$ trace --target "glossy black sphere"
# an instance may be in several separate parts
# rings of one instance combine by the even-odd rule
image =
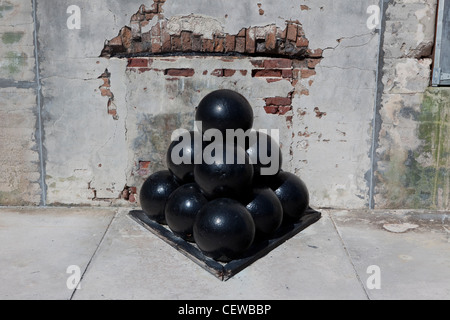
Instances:
[[[195,181],[203,191],[207,198],[212,199],[224,197],[239,198],[249,191],[252,182],[254,169],[244,149],[238,146],[219,144],[215,150],[221,150],[219,155],[214,151],[210,154],[214,157],[208,161],[208,156],[205,155],[203,163],[195,166],[194,171]],[[228,154],[231,159],[227,159]]]
[[[234,91],[225,89],[215,91],[207,95],[200,103],[196,112],[195,119],[202,122],[202,131],[204,132],[210,129],[217,129],[225,133],[227,129],[242,129],[246,131],[252,128],[254,119],[254,115],[253,110],[246,98],[240,94]]]
[[[252,217],[245,207],[240,203],[235,200],[224,198],[211,201],[201,209],[197,215],[196,221],[194,227],[194,238],[197,245],[205,254],[213,259],[226,262],[235,259],[248,250],[254,241],[255,233],[255,226]]]
[[[247,202],[246,208],[252,216],[255,224],[257,236],[263,238],[272,235],[281,226],[283,219],[283,209],[280,201],[272,189],[268,188],[254,188]]]
[[[168,149],[166,157],[167,166],[169,170],[180,182],[185,183],[194,182],[194,171],[195,157],[201,157],[202,147],[202,139],[201,134],[193,131],[190,132],[186,132],[182,134],[171,143]],[[198,143],[197,150],[195,144],[197,140]]]
[[[207,199],[205,198],[197,184],[193,183],[181,186],[170,195],[165,207],[165,215],[167,223],[172,232],[185,240],[192,242],[194,241],[193,234],[193,227],[197,214],[202,207],[208,203]]]
[[[254,177],[261,180],[268,176],[273,176],[278,174],[282,166],[283,159],[281,150],[277,141],[276,141],[269,135],[258,131],[254,132],[249,140],[249,146],[246,151],[250,159],[254,166]]]
[[[282,171],[271,179],[270,186],[281,202],[283,209],[283,221],[288,223],[293,222],[297,222],[305,213],[309,206],[309,192],[304,182],[297,176],[291,173]]]
[[[140,192],[140,204],[142,209],[147,215],[151,219],[159,223],[166,224],[165,215],[165,206],[169,197],[179,186],[179,185],[173,176],[167,169],[153,174],[148,178],[146,180],[142,186]]]

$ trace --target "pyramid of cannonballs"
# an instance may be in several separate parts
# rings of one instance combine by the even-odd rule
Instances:
[[[298,223],[309,207],[309,193],[303,181],[298,177],[282,170],[281,150],[275,139],[265,132],[252,130],[254,117],[252,108],[247,100],[239,93],[229,90],[217,90],[206,96],[199,104],[195,117],[197,125],[195,131],[185,131],[172,142],[167,151],[167,170],[154,173],[144,183],[140,191],[140,202],[142,209],[151,220],[169,227],[175,235],[189,242],[195,243],[204,255],[221,262],[228,262],[240,258],[256,243],[272,238],[282,225]],[[236,132],[232,139],[226,139],[227,133]],[[250,133],[240,140],[238,133]]]

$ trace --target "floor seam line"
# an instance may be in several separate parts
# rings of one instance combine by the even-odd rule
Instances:
[[[106,236],[113,222],[116,218],[118,215],[120,209],[117,209],[114,214],[111,220],[108,224],[105,231],[102,236],[97,246],[88,262],[80,278],[78,285],[81,285],[83,281],[84,277],[88,270],[91,264],[99,249],[103,243]],[[73,300],[75,293],[80,289],[75,288],[72,293],[69,299],[69,300]]]
[[[332,216],[332,213],[328,213],[328,217],[329,216],[335,230],[342,245],[350,263],[353,269],[357,279],[363,290],[368,300],[372,300],[371,299],[360,277],[358,273],[348,250],[335,222]]]

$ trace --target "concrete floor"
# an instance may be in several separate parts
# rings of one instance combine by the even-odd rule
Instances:
[[[450,216],[447,212],[409,211],[350,211],[322,210],[322,219],[226,282],[222,282],[131,219],[127,209],[107,208],[20,208],[2,207],[0,211],[0,266],[2,278],[0,289],[0,299],[185,299],[189,300],[204,299],[256,299],[260,300],[327,299],[450,299]],[[81,281],[79,289],[73,289],[72,279],[78,274],[70,266],[79,266]],[[379,282],[380,288],[372,288]]]

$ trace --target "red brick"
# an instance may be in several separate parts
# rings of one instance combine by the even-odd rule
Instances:
[[[291,106],[266,106],[264,108],[267,114],[275,114],[284,115],[293,109],[292,108]]]
[[[245,51],[245,37],[236,37],[235,51],[239,53],[244,53]]]
[[[308,68],[313,69],[320,63],[321,59],[307,59],[307,64]]]
[[[293,61],[292,59],[293,67],[294,68],[307,68],[307,63],[306,59],[298,60],[299,59],[294,59]]]
[[[224,77],[230,77],[234,75],[236,75],[234,74],[238,71],[236,70],[228,69],[224,69],[223,74]]]
[[[282,106],[278,108],[278,114],[280,115],[284,115],[288,112],[292,110],[292,107],[290,106]]]
[[[314,50],[309,49],[307,52],[307,55],[312,58],[320,58],[322,57],[323,51],[322,49],[318,49]]]
[[[214,42],[215,43],[214,48],[214,52],[220,53],[224,52],[225,48],[225,38],[223,37],[215,37]]]
[[[306,10],[310,10],[310,8],[306,5],[300,5],[300,7],[302,11]]]
[[[283,69],[282,72],[282,77],[285,78],[293,78],[293,73],[292,69]]]
[[[135,194],[129,194],[129,198],[128,199],[130,203],[136,203],[136,199]]]
[[[182,45],[181,36],[176,35],[172,35],[171,38],[171,50],[174,52],[178,52],[182,51]]]
[[[122,37],[120,35],[112,39],[108,42],[108,45],[113,46],[121,46],[123,45],[122,41]]]
[[[314,70],[308,69],[304,69],[302,70],[301,71],[301,78],[308,78],[312,76],[316,75],[316,71]]]
[[[132,41],[132,36],[131,29],[127,27],[125,27],[121,29],[121,34],[122,42],[123,46],[127,49],[130,48]]]
[[[268,106],[264,107],[264,108],[267,114],[277,114],[278,112],[278,106]]]
[[[194,75],[195,74],[195,70],[190,68],[185,68],[177,69],[173,68],[175,69],[166,69],[164,73],[168,76],[180,77],[190,77]]]
[[[268,69],[279,68],[292,68],[292,60],[288,59],[278,58],[276,59],[269,59],[264,61],[263,67]]]
[[[282,75],[282,71],[280,70],[268,69],[264,69],[262,70],[253,70],[252,76],[255,77],[281,77]]]
[[[109,115],[116,116],[117,114],[117,110],[115,109],[109,109],[108,112]]]
[[[248,29],[245,28],[241,29],[237,35],[239,37],[245,37],[247,32],[247,30]]]
[[[167,31],[163,30],[162,29],[161,38],[161,51],[165,53],[170,52],[172,48],[170,35]]]
[[[246,70],[239,70],[242,75],[245,76],[247,75],[248,71]]]
[[[288,24],[287,29],[287,40],[293,41],[294,43],[297,39],[297,26],[293,24]]]
[[[225,52],[233,52],[235,50],[235,46],[236,38],[234,35],[228,35],[227,33],[225,40]]]
[[[153,37],[151,43],[151,47],[152,53],[159,53],[163,50],[160,49],[162,49],[160,37]]]
[[[130,194],[137,194],[137,188],[135,187],[129,187],[129,190]]]
[[[272,98],[268,98],[264,99],[266,103],[266,106],[272,106],[270,105],[281,106],[288,106],[292,104],[292,99],[288,97],[270,97]]]
[[[150,32],[152,37],[159,37],[161,34],[161,28],[159,23],[155,24],[151,29]]]
[[[151,163],[150,161],[140,161],[139,164],[139,168],[142,169],[148,169]]]
[[[150,31],[146,32],[141,34],[141,41],[144,43],[151,43],[152,36],[151,35]]]
[[[256,47],[256,41],[255,28],[248,28],[246,34],[245,52],[250,54],[255,53]]]
[[[271,51],[275,49],[276,47],[276,33],[269,33],[266,35],[265,44],[266,50]]]
[[[138,12],[138,13],[132,15],[130,19],[130,22],[136,22],[143,21],[145,19],[145,15],[142,14]]]
[[[147,72],[153,69],[149,68],[138,68],[138,72],[141,73]]]
[[[203,39],[202,44],[202,52],[214,52],[214,41],[211,39]]]
[[[181,34],[181,39],[182,49],[184,52],[188,52],[192,51],[192,32],[186,31],[182,31]]]
[[[127,67],[148,67],[149,63],[149,61],[148,59],[136,58],[130,58],[129,60],[128,58],[128,63]]]
[[[194,35],[192,41],[192,50],[195,52],[200,52],[202,49],[202,39],[201,35]]]
[[[278,38],[282,39],[280,40],[284,40],[286,39],[287,31],[287,25],[286,28],[284,30],[278,29],[277,30],[277,34]]]
[[[308,47],[309,45],[309,40],[304,37],[298,37],[296,42],[296,46],[299,47]]]
[[[102,87],[107,88],[111,87],[110,86],[110,79],[106,77],[101,77],[98,79],[102,79],[104,82],[102,86]]]
[[[109,88],[100,87],[101,94],[102,96],[106,96],[112,98],[113,96],[113,95]]]

